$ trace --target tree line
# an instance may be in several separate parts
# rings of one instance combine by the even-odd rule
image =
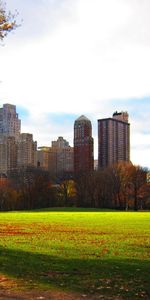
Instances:
[[[135,210],[144,209],[150,209],[150,185],[147,181],[147,175],[148,171],[146,169],[139,166],[134,166],[133,164],[125,162],[121,162],[101,170],[99,170],[88,175],[80,176],[76,179],[76,186],[79,204],[81,205],[100,208],[111,208],[125,210],[131,209]]]
[[[60,174],[60,176],[56,178],[52,178],[49,173],[49,172],[40,168],[30,167],[16,169],[8,173],[8,177],[6,179],[1,173],[0,184],[0,210],[28,210],[48,207],[69,206],[84,207],[117,209],[122,210],[133,210],[150,209],[150,183],[147,182],[147,170],[139,166],[135,166],[130,163],[121,162],[110,167],[88,173],[72,174]]]

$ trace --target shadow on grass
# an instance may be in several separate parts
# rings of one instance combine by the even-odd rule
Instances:
[[[109,297],[110,296],[119,295],[126,299],[141,299],[139,298],[149,299],[150,266],[150,262],[148,261],[124,259],[125,260],[93,258],[94,259],[83,258],[79,259],[58,257],[45,254],[36,254],[19,250],[7,249],[0,246],[0,272],[15,279],[20,279],[28,285],[29,284],[30,288],[36,286],[41,287],[45,289],[52,288],[67,290],[73,292],[97,294],[101,293]]]

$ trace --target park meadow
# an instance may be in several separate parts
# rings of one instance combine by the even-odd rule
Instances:
[[[150,212],[126,212],[76,208],[55,208],[47,210],[11,212],[0,212],[0,278],[6,278],[13,281],[13,285],[10,290],[48,290],[63,291],[72,293],[76,293],[88,299],[149,299],[150,295]],[[3,280],[0,280],[0,286],[7,289],[7,284],[3,286]]]

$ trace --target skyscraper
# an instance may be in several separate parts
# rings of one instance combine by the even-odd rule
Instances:
[[[74,151],[73,147],[70,146],[68,141],[67,141],[62,137],[58,137],[57,141],[52,141],[52,147],[50,147],[50,157],[49,166],[50,174],[57,176],[61,175],[61,176],[65,175],[69,174],[68,175],[73,173],[73,159]]]
[[[74,172],[76,173],[85,172],[89,172],[93,170],[94,168],[94,164],[93,147],[92,128],[91,122],[88,118],[83,115],[82,115],[77,119],[75,120],[74,127]]]
[[[1,133],[3,137],[4,136],[15,137],[16,142],[19,138],[21,125],[21,121],[18,117],[18,115],[16,112],[16,106],[11,104],[4,104],[2,108],[0,108],[0,135]]]
[[[128,122],[128,113],[126,112],[115,112],[112,118],[100,119],[98,121],[98,164],[99,168],[103,168],[111,165],[120,161],[130,161],[130,125]]]
[[[54,177],[67,175],[71,175],[73,172],[73,157],[74,149],[69,144],[63,137],[58,137],[57,141],[52,141],[52,146],[50,147],[39,147],[37,153],[37,159],[38,159],[37,163],[40,167],[45,169],[49,171],[50,175]]]
[[[33,141],[33,135],[28,133],[21,133],[19,139],[17,146],[17,166],[20,167],[25,166],[23,167],[32,166],[36,166],[37,164],[36,151],[37,153],[37,142]]]
[[[37,166],[42,168],[43,169],[48,170],[49,168],[49,162],[50,152],[49,154],[50,150],[50,147],[44,146],[40,146],[42,147],[38,147],[37,154]]]
[[[2,174],[6,174],[6,176],[8,172],[13,170],[16,169],[17,163],[17,145],[15,141],[15,137],[11,136],[6,136],[0,135],[0,173]]]
[[[57,141],[52,141],[52,147],[55,147],[60,149],[61,148],[70,147],[69,144],[69,142],[64,139],[64,138],[60,136],[61,137],[58,137]]]
[[[17,167],[17,142],[19,138],[20,132],[21,122],[18,117],[18,115],[16,112],[16,106],[11,104],[4,104],[2,108],[0,108],[0,173],[3,173],[7,175],[8,172],[11,171]]]

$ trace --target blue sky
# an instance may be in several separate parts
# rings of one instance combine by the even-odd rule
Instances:
[[[9,34],[0,50],[0,106],[4,103],[11,103],[16,105],[19,116],[22,120],[22,132],[28,132],[33,133],[34,139],[38,141],[38,146],[45,145],[49,146],[51,142],[61,135],[73,145],[73,124],[75,119],[83,113],[92,120],[93,134],[95,142],[95,158],[97,158],[97,119],[111,117],[114,111],[128,110],[131,127],[131,159],[135,164],[150,167],[150,84],[149,80],[150,60],[150,20],[149,16],[150,6],[149,0],[46,0],[7,0],[7,7],[13,12],[16,8],[19,13],[17,20],[21,25],[16,31]]]

